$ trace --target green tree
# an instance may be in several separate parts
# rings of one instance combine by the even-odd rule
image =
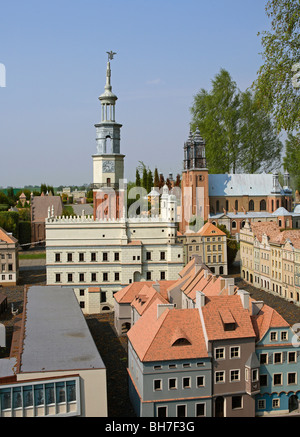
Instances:
[[[235,83],[232,79],[230,75],[225,69],[221,69],[212,81],[212,89],[210,93],[203,89],[194,97],[194,102],[191,108],[192,118],[192,130],[198,127],[206,142],[206,157],[209,169],[211,173],[228,173],[232,171],[235,173],[238,164],[239,148],[239,138],[237,134],[239,117],[240,94]]]
[[[136,186],[141,186],[141,182],[140,173],[137,167],[136,172]]]
[[[157,168],[155,168],[154,175],[154,187],[159,187],[159,176]]]
[[[268,0],[265,8],[267,16],[270,18],[271,29],[261,33],[261,41],[263,48],[263,63],[258,72],[258,76],[256,80],[253,84],[253,88],[257,91],[259,102],[265,109],[274,116],[278,131],[284,130],[288,131],[299,130],[300,126],[300,93],[293,87],[292,78],[295,74],[292,70],[293,66],[300,61],[300,44],[299,40],[300,26],[300,12],[299,1],[291,0]]]
[[[142,181],[142,186],[143,188],[147,189],[148,176],[148,172],[146,166],[143,168]]]
[[[229,268],[233,263],[236,257],[239,247],[238,243],[236,240],[230,233],[227,229],[225,225],[217,225],[218,228],[226,234],[227,240],[227,263]]]
[[[282,144],[278,136],[276,128],[269,115],[259,104],[257,96],[249,91],[241,92],[226,70],[222,69],[212,82],[212,91],[208,92],[202,89],[194,98],[194,104],[191,109],[192,117],[192,129],[198,127],[206,142],[206,153],[207,163],[210,173],[235,173],[239,171],[248,173],[267,172],[279,167],[281,159]]]
[[[153,186],[153,175],[151,170],[149,168],[147,175],[147,186],[146,188],[148,193],[150,192]]]
[[[290,173],[292,182],[295,190],[297,189],[300,190],[300,134],[295,134],[289,133],[286,142],[286,155],[284,158],[284,168]]]
[[[283,146],[279,138],[275,127],[268,114],[258,105],[256,97],[249,90],[241,94],[240,121],[239,127],[240,143],[240,166],[242,166],[243,171],[247,173],[268,172],[279,168],[281,164],[281,154]]]

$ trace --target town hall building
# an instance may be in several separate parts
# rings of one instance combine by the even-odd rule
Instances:
[[[57,285],[73,288],[82,310],[86,314],[106,312],[113,310],[114,301],[113,295],[123,287],[137,281],[162,281],[176,279],[183,266],[183,247],[177,240],[177,203],[175,195],[169,193],[167,186],[163,187],[158,206],[155,201],[150,211],[143,211],[143,204],[136,208],[138,212],[127,217],[127,190],[124,178],[124,158],[120,146],[120,135],[121,125],[115,121],[115,107],[117,96],[112,93],[110,60],[113,57],[110,52],[107,64],[105,92],[99,97],[101,104],[101,122],[95,125],[97,149],[93,157],[93,182],[94,212],[92,216],[87,216],[83,211],[82,215],[71,217],[56,216],[53,212],[53,208],[49,207],[46,222],[46,263],[47,285]]]

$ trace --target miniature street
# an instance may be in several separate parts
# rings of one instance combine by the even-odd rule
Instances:
[[[113,314],[109,313],[85,316],[87,323],[95,343],[106,366],[107,378],[108,417],[136,417],[129,399],[128,388],[127,359],[127,337],[118,337],[115,332]],[[5,314],[1,316],[0,322],[6,326],[7,334],[7,348],[0,350],[0,359],[9,356],[13,326],[22,311],[23,305],[23,288],[25,284],[45,284],[46,275],[45,268],[45,263],[43,259],[37,260],[20,260],[20,285],[13,287],[2,287],[0,290],[6,294],[8,298],[8,310]],[[240,262],[236,262],[230,274],[235,278],[236,285],[240,288],[246,290],[250,293],[251,297],[257,300],[262,300],[276,310],[286,319],[291,326],[300,321],[300,307],[279,297],[255,288],[245,283],[240,277],[238,271]],[[10,312],[12,303],[15,310],[18,310],[18,314],[14,316]]]

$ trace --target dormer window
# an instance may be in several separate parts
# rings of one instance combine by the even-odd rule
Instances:
[[[236,328],[236,323],[234,322],[230,323],[224,323],[224,331],[234,331]]]
[[[182,346],[191,345],[190,341],[185,338],[179,338],[171,345],[174,346]]]

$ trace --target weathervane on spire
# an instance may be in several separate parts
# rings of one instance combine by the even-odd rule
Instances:
[[[113,58],[116,53],[117,52],[109,51],[111,52],[106,52],[108,55],[108,61],[113,59]]]

